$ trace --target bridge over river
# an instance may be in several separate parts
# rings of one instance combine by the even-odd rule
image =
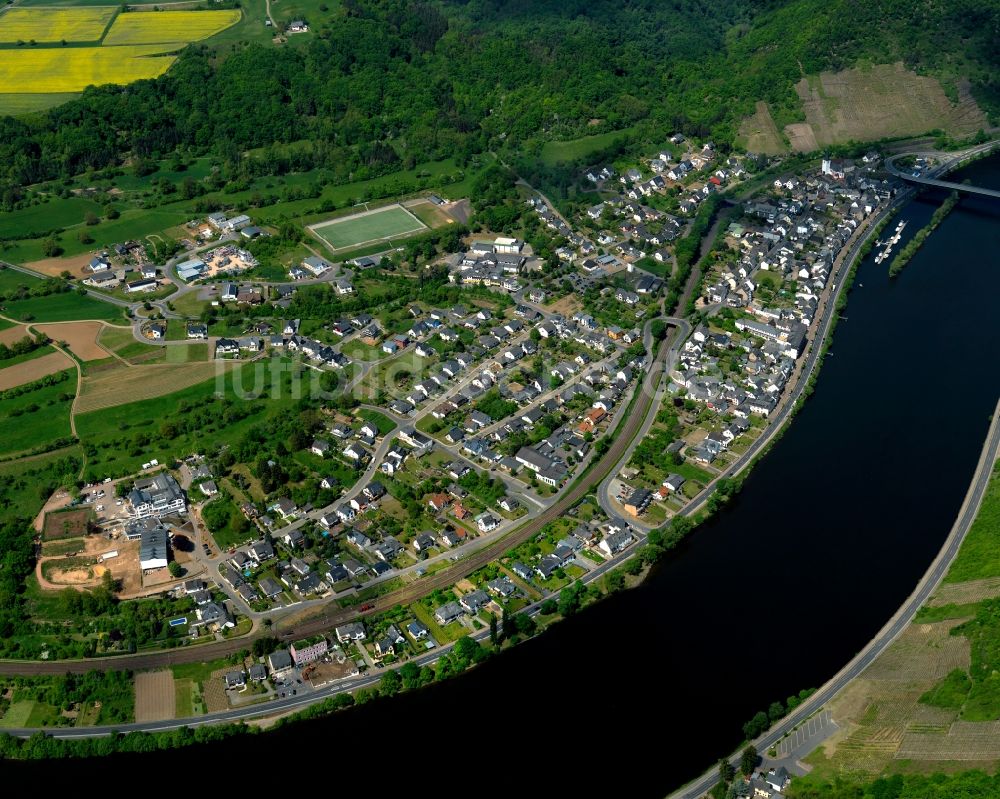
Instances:
[[[897,156],[887,159],[885,166],[887,171],[899,178],[908,182],[923,185],[969,193],[1000,199],[1000,190],[987,188],[941,180],[931,177],[920,176],[898,169],[893,162]],[[975,154],[994,148],[995,143],[991,143],[969,152]]]

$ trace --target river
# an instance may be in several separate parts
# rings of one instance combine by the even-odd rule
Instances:
[[[749,474],[739,498],[668,557],[640,588],[612,597],[458,679],[250,740],[232,740],[195,749],[72,764],[74,779],[112,775],[120,766],[155,773],[169,768],[178,780],[206,772],[236,784],[258,772],[252,757],[267,757],[260,787],[279,774],[286,789],[359,787],[379,796],[393,784],[402,795],[419,785],[459,797],[476,793],[534,793],[559,789],[590,795],[599,785],[618,782],[617,796],[660,797],[692,778],[740,743],[742,723],[757,711],[806,687],[817,687],[841,668],[901,605],[940,548],[963,500],[1000,390],[1000,325],[996,325],[1000,202],[966,196],[893,282],[870,254],[858,270],[855,287],[812,396],[771,453]],[[908,203],[898,218],[909,220],[903,244],[927,221],[944,195],[933,192]],[[1000,188],[1000,158],[993,157],[953,176]],[[45,764],[3,763],[4,772],[46,775]]]

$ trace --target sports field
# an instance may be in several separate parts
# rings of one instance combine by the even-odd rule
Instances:
[[[392,205],[387,207],[350,216],[313,226],[312,231],[335,250],[406,235],[426,229],[426,225],[401,206]]]
[[[118,9],[113,6],[83,8],[37,8],[33,9],[11,8],[0,16],[0,42],[7,43],[20,41],[53,42],[88,42],[100,40]]]
[[[157,56],[172,49],[169,45],[147,45],[141,46],[60,48],[31,50],[15,49],[0,50],[0,93],[57,93],[78,92],[90,85],[125,84],[138,80],[155,78],[167,70],[175,60],[175,56]]]
[[[207,38],[239,22],[241,11],[234,9],[214,11],[134,12],[119,15],[104,40],[104,45],[139,45],[163,43],[188,43]]]

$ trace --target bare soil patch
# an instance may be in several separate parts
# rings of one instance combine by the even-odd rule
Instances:
[[[73,354],[85,361],[107,358],[111,354],[97,343],[97,339],[103,327],[102,323],[98,321],[82,321],[63,324],[52,324],[36,325],[35,329],[57,342],[64,341]]]
[[[89,527],[89,521],[93,518],[92,510],[85,508],[65,510],[53,510],[45,514],[42,529],[42,538],[47,541],[69,538],[79,537],[87,534]],[[49,501],[53,502],[60,492],[56,493]]]
[[[69,493],[65,490],[61,488],[53,493],[39,512],[34,521],[33,525],[36,532],[41,533],[44,527],[44,522],[46,515],[66,507],[72,499]]]
[[[0,391],[4,390],[37,380],[48,375],[56,373],[73,366],[73,361],[62,353],[56,351],[0,370]]]
[[[807,123],[796,123],[785,126],[784,131],[789,140],[792,150],[799,152],[813,152],[819,148],[816,136],[811,125]]]
[[[557,313],[568,317],[582,308],[582,304],[578,297],[572,293],[544,307],[551,313]]]
[[[171,670],[167,669],[162,671],[138,673],[135,677],[135,720],[139,722],[166,720],[175,718],[176,705],[173,674]]]
[[[845,70],[837,73],[824,72],[817,76],[806,76],[794,87],[802,102],[807,124],[786,126],[786,131],[794,149],[805,150],[833,144],[900,136],[918,135],[937,128],[957,136],[966,135],[986,126],[985,117],[965,87],[959,87],[959,102],[952,104],[938,80],[915,74],[900,63]],[[806,127],[812,131],[814,141],[810,142]]]
[[[208,679],[202,683],[203,695],[207,713],[211,713],[229,709],[230,705],[228,697],[225,690],[223,677],[226,672],[238,668],[236,665],[225,669],[214,671]]]
[[[30,335],[26,325],[16,325],[16,326],[0,330],[0,344],[9,345],[22,339]]]
[[[317,663],[308,678],[310,683],[313,687],[318,687],[335,680],[344,679],[356,675],[358,671],[357,667],[353,661],[349,658],[345,658],[344,663],[332,662],[325,662]]]
[[[61,276],[62,272],[67,271],[75,277],[86,277],[92,273],[86,268],[93,257],[93,253],[85,253],[80,255],[64,258],[52,258],[26,263],[26,267],[43,274],[55,277]]]
[[[743,120],[739,133],[739,138],[744,141],[747,151],[771,155],[787,152],[787,148],[770,113],[768,104],[763,101],[757,101],[754,115]]]
[[[68,586],[82,590],[97,587],[105,571],[109,571],[122,588],[118,595],[123,599],[128,599],[142,594],[142,576],[139,570],[139,542],[123,539],[109,540],[103,535],[89,535],[84,540],[84,550],[71,558],[61,557],[42,557],[36,567],[36,576],[41,587],[46,590],[60,590]],[[106,552],[117,551],[116,557],[98,561]],[[66,568],[60,567],[60,561],[66,562]],[[87,565],[81,565],[81,561],[87,561]]]

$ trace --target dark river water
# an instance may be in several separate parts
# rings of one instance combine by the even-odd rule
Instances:
[[[292,790],[357,788],[377,795],[423,787],[448,797],[488,793],[589,795],[612,783],[614,796],[659,797],[696,776],[741,742],[741,724],[757,711],[806,687],[818,687],[843,666],[901,605],[942,545],[965,495],[1000,389],[1000,329],[995,311],[1000,275],[1000,201],[966,196],[894,282],[870,255],[862,265],[813,395],[772,452],[752,471],[735,503],[695,533],[638,588],[611,598],[456,680],[259,737],[169,753],[57,765],[75,778],[112,776],[122,768],[184,779],[210,773],[233,788],[269,785],[275,778]],[[898,218],[909,220],[903,243],[927,221],[944,196],[934,192],[909,203]],[[1000,159],[992,158],[955,175],[980,185],[1000,188]],[[0,772],[52,778],[50,765],[3,763]]]

